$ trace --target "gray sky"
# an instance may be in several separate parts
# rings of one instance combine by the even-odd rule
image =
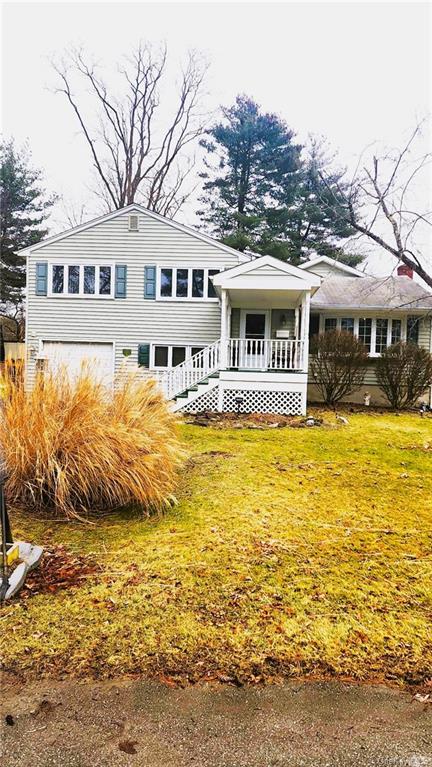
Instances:
[[[3,135],[13,135],[19,144],[28,138],[35,164],[44,169],[48,188],[64,196],[66,203],[88,202],[92,175],[88,148],[80,135],[72,113],[64,98],[51,92],[55,82],[49,59],[54,54],[60,54],[67,46],[81,44],[99,60],[113,65],[142,38],[156,43],[166,40],[173,70],[190,47],[201,50],[210,62],[206,103],[209,111],[231,103],[239,92],[250,94],[267,110],[279,113],[303,140],[309,132],[324,135],[339,153],[341,162],[351,167],[364,147],[376,141],[389,146],[401,146],[418,119],[431,112],[430,4],[424,3],[174,3],[13,3],[3,4],[2,108]],[[424,179],[417,192],[422,208],[430,192]],[[178,216],[186,223],[194,223],[193,205]],[[54,224],[58,228],[63,212],[57,208]],[[98,210],[92,202],[88,208],[90,215]],[[425,152],[430,136],[425,134]]]

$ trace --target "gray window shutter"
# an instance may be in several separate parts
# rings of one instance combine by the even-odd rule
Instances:
[[[48,266],[47,262],[37,262],[36,265],[36,295],[42,295],[46,296],[48,287]]]
[[[127,288],[126,289],[127,277],[127,265],[118,265],[118,263],[115,267],[115,298],[126,298],[126,294]]]
[[[154,300],[156,297],[156,266],[152,265],[146,265],[144,269],[144,298],[147,299]]]
[[[150,362],[150,344],[147,343],[143,344],[139,344],[138,349],[138,364],[140,367],[149,368]]]

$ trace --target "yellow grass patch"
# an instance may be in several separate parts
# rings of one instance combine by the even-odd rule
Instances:
[[[114,675],[136,673],[196,679],[215,677],[253,681],[281,676],[324,673],[358,678],[421,682],[432,676],[432,454],[423,447],[431,441],[432,420],[414,415],[349,415],[349,426],[337,426],[332,415],[333,428],[251,430],[181,427],[190,458],[180,488],[179,505],[163,515],[144,520],[135,514],[105,518],[95,526],[54,524],[33,520],[31,514],[12,516],[16,533],[41,543],[65,543],[70,551],[91,554],[102,566],[96,581],[90,577],[77,588],[32,597],[4,608],[0,628],[5,637],[0,652],[6,667],[30,675]]]

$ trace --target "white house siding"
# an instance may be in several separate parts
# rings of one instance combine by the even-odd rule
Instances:
[[[45,245],[29,256],[28,269],[28,357],[27,376],[30,383],[34,375],[36,365],[35,358],[42,340],[61,341],[110,341],[115,343],[116,373],[124,360],[122,349],[131,349],[128,365],[137,363],[138,344],[159,342],[198,345],[208,344],[220,337],[220,310],[218,302],[206,301],[144,300],[144,268],[145,264],[163,266],[190,266],[223,269],[238,263],[236,255],[145,215],[139,215],[139,232],[128,231],[128,215],[125,211],[125,215],[101,222],[86,230],[74,233],[64,239]],[[75,298],[36,296],[35,291],[36,263],[40,261],[66,261],[72,258],[91,261],[103,259],[127,265],[127,297],[123,299]]]

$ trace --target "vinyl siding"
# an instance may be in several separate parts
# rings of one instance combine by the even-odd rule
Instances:
[[[144,266],[151,263],[160,266],[202,266],[221,270],[237,264],[237,257],[189,234],[175,229],[164,223],[141,214],[139,218],[139,232],[128,231],[128,213],[108,221],[102,222],[84,231],[75,233],[62,240],[48,244],[29,256],[28,273],[28,380],[31,381],[35,371],[35,355],[39,350],[39,343],[44,340],[95,341],[110,341],[115,343],[116,373],[124,360],[122,349],[131,349],[132,353],[128,360],[128,367],[137,363],[138,344],[148,342],[183,343],[202,345],[211,343],[220,337],[220,309],[218,301],[206,301],[144,300]],[[127,297],[123,299],[73,298],[35,296],[36,263],[42,261],[67,261],[72,258],[91,261],[104,259],[127,265]]]
[[[332,266],[324,263],[316,265],[312,268],[305,270],[317,275],[323,278],[330,277],[351,278],[356,275],[354,275],[341,269],[336,266]],[[359,276],[360,280],[361,278],[360,274]]]
[[[325,314],[320,312],[320,316],[345,317],[375,317],[380,316],[386,318],[402,318],[413,313],[409,312],[404,314],[393,312],[387,312],[377,313],[376,311],[368,312],[355,312],[347,310],[345,311],[332,311],[329,309]],[[430,350],[432,331],[432,319],[429,313],[422,317],[419,326],[419,335],[418,340],[419,346]],[[375,368],[376,364],[376,358],[370,358],[367,368],[364,381],[364,385],[374,386],[378,385]],[[311,372],[309,367],[309,380],[311,380]]]

